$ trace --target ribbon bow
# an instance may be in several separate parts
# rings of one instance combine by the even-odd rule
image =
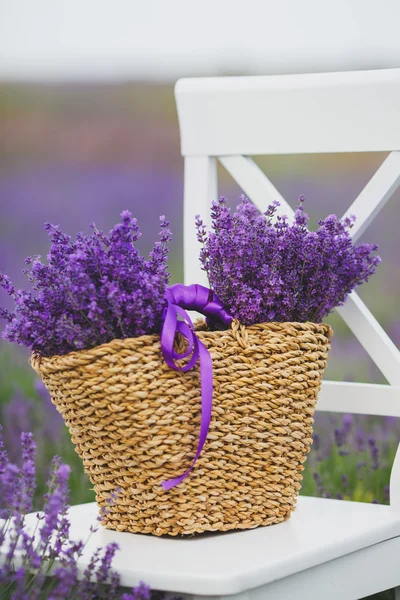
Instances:
[[[202,450],[207,437],[211,418],[213,385],[212,362],[211,357],[207,349],[196,335],[192,321],[185,309],[194,310],[201,313],[211,321],[220,321],[226,325],[230,324],[234,318],[225,309],[213,291],[199,285],[190,285],[176,284],[167,288],[165,297],[167,304],[164,314],[164,320],[161,335],[161,347],[163,356],[166,363],[172,369],[185,372],[193,368],[200,360],[201,400],[201,417],[200,432],[196,454],[190,467],[181,476],[162,482],[163,490],[168,490],[182,482],[192,470]],[[177,332],[186,338],[188,346],[186,351],[180,354],[174,350],[174,342]],[[190,357],[189,361],[183,366],[177,365],[175,361]],[[178,317],[184,319],[179,321]]]

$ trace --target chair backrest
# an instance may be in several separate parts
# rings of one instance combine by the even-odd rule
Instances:
[[[184,201],[184,275],[186,283],[207,283],[199,262],[199,248],[192,233],[196,214],[209,215],[210,202],[218,197],[217,180],[217,159],[221,162],[245,193],[261,211],[273,200],[279,200],[281,213],[293,216],[293,211],[265,174],[247,155],[259,155],[384,151],[390,152],[381,166],[347,211],[346,215],[354,214],[357,218],[352,233],[354,239],[358,238],[400,184],[400,68],[390,70],[299,75],[196,78],[178,80],[175,90],[181,137],[181,150],[185,160]],[[317,410],[400,417],[400,352],[359,296],[353,292],[345,304],[337,310],[388,381],[388,385],[324,381]],[[399,449],[392,469],[390,486],[391,504],[400,510],[400,453]]]

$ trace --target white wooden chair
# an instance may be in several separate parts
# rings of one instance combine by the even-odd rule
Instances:
[[[205,282],[198,260],[199,249],[194,241],[193,225],[196,214],[208,215],[210,202],[217,197],[217,159],[221,162],[253,202],[262,210],[273,199],[280,201],[283,213],[293,212],[266,176],[247,155],[387,151],[391,152],[349,209],[358,218],[352,234],[357,239],[400,183],[400,68],[396,70],[287,76],[184,79],[177,83],[176,92],[185,168],[184,250],[186,283]],[[301,497],[297,509],[289,521],[266,528],[185,539],[165,539],[101,530],[92,537],[80,562],[83,570],[94,546],[112,541],[118,542],[121,548],[115,563],[125,585],[133,585],[142,579],[154,588],[183,594],[193,600],[207,597],[214,600],[355,600],[397,586],[396,600],[400,600],[400,455],[398,451],[393,467],[390,484],[391,506],[384,506],[327,499]],[[325,382],[317,406],[318,410],[394,416],[400,417],[400,352],[358,296],[354,292],[339,312],[386,378],[388,385],[357,383]],[[89,504],[71,508],[72,534],[82,538],[97,514],[95,505]]]

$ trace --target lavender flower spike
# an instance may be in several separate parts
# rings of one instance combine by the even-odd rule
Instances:
[[[37,515],[37,535],[25,528],[25,512],[31,508],[33,495],[35,491],[35,473],[34,464],[36,447],[31,433],[21,434],[22,452],[22,467],[20,468],[10,462],[3,446],[2,433],[0,425],[0,517],[6,520],[0,524],[0,552],[2,556],[0,571],[0,595],[6,589],[6,598],[13,600],[38,600],[44,598],[51,600],[63,600],[67,598],[79,598],[79,600],[89,600],[106,597],[110,600],[125,598],[136,600],[150,600],[151,595],[149,587],[142,583],[128,594],[123,594],[119,588],[120,580],[119,576],[112,568],[112,561],[118,548],[116,544],[108,544],[105,548],[97,550],[89,560],[89,564],[81,579],[79,579],[77,562],[84,549],[84,542],[70,540],[67,512],[69,499],[68,489],[69,467],[58,458],[53,459],[53,469],[49,482],[42,516]]]
[[[156,242],[148,259],[141,256],[135,244],[141,235],[137,222],[127,210],[121,213],[121,221],[106,235],[93,225],[91,235],[78,234],[74,241],[57,226],[46,224],[51,243],[47,265],[37,256],[27,258],[24,272],[33,286],[31,290],[16,290],[7,276],[0,273],[0,284],[14,301],[14,312],[0,309],[0,317],[6,321],[3,337],[14,343],[26,346],[45,356],[62,355],[75,350],[88,349],[115,339],[121,339],[159,332],[164,306],[164,294],[170,275],[167,268],[168,244],[171,238],[168,221],[164,217],[160,218],[160,239]]]
[[[329,215],[326,219],[319,221],[317,231],[310,231],[307,226],[308,217],[304,210],[304,198],[300,197],[292,225],[286,217],[275,216],[278,203],[273,203],[263,215],[243,196],[241,202],[232,215],[224,197],[212,204],[212,230],[208,232],[200,217],[196,218],[197,236],[202,245],[200,259],[211,286],[230,313],[246,325],[270,321],[291,322],[320,322],[337,306],[343,304],[350,292],[373,274],[381,259],[373,254],[377,249],[377,245],[363,244],[354,246],[349,231],[353,224],[352,218],[341,221],[334,215]]]

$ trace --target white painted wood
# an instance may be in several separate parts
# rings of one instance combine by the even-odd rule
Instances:
[[[291,219],[295,213],[282,195],[258,166],[250,157],[240,156],[220,156],[219,160],[224,167],[239,185],[245,194],[257,207],[262,213],[266,210],[268,205],[275,201],[279,201],[280,205],[276,213],[278,215],[286,215]]]
[[[400,121],[398,111],[400,104],[400,68],[371,71],[255,77],[227,77],[184,79],[177,82],[175,90],[181,133],[181,148],[183,156],[198,155],[220,156],[242,154],[246,155],[380,151],[400,150]]]
[[[400,538],[396,537],[387,541],[363,549],[271,583],[248,591],[248,600],[358,600],[387,589],[391,589],[398,585],[400,575],[398,559],[400,551]],[[213,598],[199,595],[185,595],[183,600],[213,600]],[[218,596],[216,600],[237,600],[238,596]],[[400,588],[396,588],[395,600],[400,600],[399,592]]]
[[[189,594],[178,593],[183,600],[251,600],[304,600],[337,600],[340,592],[340,600],[357,600],[386,589],[394,588],[400,585],[400,574],[398,566],[398,557],[400,553],[400,537],[396,536],[380,543],[374,544],[332,560],[327,561],[310,568],[260,586],[250,588],[246,591],[238,594],[218,595],[198,595],[197,590]],[[88,529],[95,516],[94,504],[74,506],[75,515],[72,520],[72,530],[75,536],[82,537],[88,533]],[[81,510],[90,519],[90,523],[86,523],[78,532],[76,515]],[[34,526],[36,516],[32,514],[27,519],[30,527]],[[82,576],[84,564],[78,563],[78,576]],[[167,595],[169,600],[177,596],[172,592]],[[158,567],[163,568],[165,564],[161,563]],[[0,553],[0,566],[2,563],[2,557]],[[396,591],[396,600],[400,587]],[[219,557],[214,555],[216,561]],[[177,545],[181,542],[178,538]],[[84,562],[88,559],[83,557]]]
[[[391,152],[353,203],[346,212],[344,217],[355,215],[357,220],[351,230],[352,239],[357,240],[376,216],[396,190],[400,183],[400,152]]]
[[[364,383],[332,381],[323,381],[316,408],[318,411],[387,416],[400,417],[400,386],[395,386]]]
[[[189,595],[185,594],[180,596],[180,600],[204,600],[205,598],[208,600],[252,600],[257,590],[251,590],[244,593],[232,595],[225,596],[217,595],[219,596]]]
[[[392,467],[390,478],[390,505],[393,510],[400,512],[400,444],[399,444]]]
[[[252,590],[240,594],[230,595],[226,596],[226,595],[220,596],[222,595],[215,596],[193,595],[189,595],[185,594],[179,596],[180,600],[204,600],[205,598],[208,600],[252,600],[256,591],[257,590]]]
[[[155,589],[181,593],[216,596],[242,593],[289,576],[400,535],[400,515],[387,506],[304,497],[300,497],[296,510],[289,521],[274,526],[221,534],[180,538],[146,536],[112,531],[101,528],[90,538],[78,563],[80,574],[85,570],[93,550],[110,542],[117,542],[120,549],[113,562],[114,568],[120,573],[122,586],[134,586],[142,579]],[[85,539],[97,515],[97,506],[93,503],[72,507],[69,512],[72,539]],[[32,528],[36,518],[34,513],[26,519]]]
[[[355,292],[351,292],[344,305],[336,309],[365,349],[391,385],[400,385],[400,352],[393,342],[361,299]]]
[[[199,259],[200,245],[195,236],[195,216],[200,215],[204,222],[208,225],[210,218],[210,206],[212,201],[217,199],[217,176],[216,159],[212,157],[186,157],[185,162],[184,193],[184,283],[189,284],[195,283],[203,285],[208,285],[206,273],[201,270]]]
[[[351,232],[357,240],[400,184],[400,121],[398,114],[400,95],[400,69],[380,71],[265,77],[210,78],[182,80],[176,84],[176,95],[181,132],[182,154],[186,157],[217,157],[257,207],[264,212],[271,200],[278,200],[284,206],[281,212],[293,217],[293,211],[272,183],[250,158],[243,155],[366,151],[382,151],[391,152],[345,214],[356,214],[357,221]],[[301,499],[297,511],[289,522],[272,528],[229,535],[229,552],[233,552],[236,538],[244,544],[238,548],[239,556],[249,560],[247,578],[241,571],[242,563],[226,565],[226,571],[238,585],[224,588],[223,597],[227,600],[244,600],[234,594],[243,593],[245,600],[286,600],[294,598],[313,600],[355,600],[379,591],[400,585],[400,575],[397,558],[400,542],[397,526],[389,529],[386,538],[372,545],[368,543],[349,553],[342,544],[353,543],[358,534],[352,528],[366,510],[370,511],[370,522],[375,524],[382,507],[321,499]],[[324,382],[316,409],[363,414],[400,416],[400,352],[361,299],[354,292],[338,311],[387,379],[389,386],[338,382]],[[190,591],[192,600],[215,593],[214,600],[222,598],[220,589],[215,587],[225,568],[221,559],[223,538],[211,538],[210,555],[216,557],[212,563],[204,563],[210,588]],[[393,464],[390,484],[391,506],[388,514],[396,520],[400,517],[400,450]],[[248,535],[259,535],[263,541],[261,554],[266,560],[266,572],[275,574],[268,580],[258,580],[257,559],[246,546]],[[286,531],[294,531],[293,524],[302,522],[308,501],[312,510],[303,536],[313,544],[311,551],[300,534],[285,548]],[[341,548],[336,556],[327,557],[326,550],[334,545],[337,533],[341,538]],[[349,510],[354,511],[350,516],[351,526],[341,530],[346,519],[340,512]],[[203,211],[211,198],[201,199],[201,209],[193,206],[194,213]],[[309,561],[314,551],[320,552],[320,562],[314,565]],[[185,175],[192,178],[191,187],[196,189],[198,172],[194,176],[187,170]],[[285,566],[298,559],[296,570],[285,570]],[[319,547],[318,534],[323,532],[325,547]],[[196,201],[204,192],[190,195],[191,201]],[[362,526],[364,534],[369,530],[368,519]],[[331,530],[324,530],[328,513]]]

